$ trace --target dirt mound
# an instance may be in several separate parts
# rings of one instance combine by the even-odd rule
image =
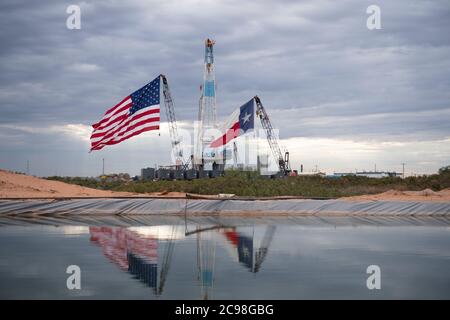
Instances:
[[[380,201],[384,200],[397,201],[428,201],[443,202],[450,201],[450,189],[446,189],[436,192],[430,189],[425,189],[420,191],[411,191],[389,190],[383,193],[378,194],[347,197],[342,198],[343,200],[354,201]]]
[[[23,174],[18,174],[10,172],[4,170],[0,170],[0,198],[29,198],[48,197],[52,198],[61,197],[106,197],[135,196],[136,194],[125,192],[117,192],[100,190],[54,181],[47,180]]]

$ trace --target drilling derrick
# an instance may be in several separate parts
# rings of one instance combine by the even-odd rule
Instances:
[[[214,40],[208,39],[205,42],[205,48],[204,69],[203,82],[200,88],[201,90],[201,94],[199,103],[198,124],[198,131],[194,157],[194,165],[199,169],[208,169],[210,170],[213,163],[221,163],[222,158],[221,153],[208,147],[214,139],[214,137],[211,131],[217,128],[216,94],[214,58],[213,52]]]

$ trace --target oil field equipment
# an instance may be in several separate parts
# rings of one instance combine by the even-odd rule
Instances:
[[[272,125],[268,115],[259,97],[255,96],[254,98],[257,106],[256,109],[256,115],[260,118],[262,127],[265,131],[268,143],[272,153],[278,165],[280,173],[287,175],[290,173],[289,153],[286,149],[283,155],[280,147]]]

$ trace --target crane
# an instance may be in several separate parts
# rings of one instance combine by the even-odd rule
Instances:
[[[167,276],[170,267],[173,254],[175,242],[175,237],[177,226],[172,226],[171,234],[167,241],[166,247],[163,256],[163,260],[161,266],[160,276],[160,280],[158,288],[156,290],[157,295],[161,295],[163,291]]]
[[[255,254],[255,263],[252,272],[257,273],[266,257],[276,229],[277,228],[273,225],[269,225],[266,229],[261,245],[257,250]]]
[[[290,172],[289,153],[286,149],[284,152],[284,156],[279,145],[278,140],[274,132],[274,130],[267,113],[263,106],[259,97],[255,96],[254,98],[256,103],[256,115],[260,118],[263,129],[265,130],[268,142],[273,155],[276,161],[278,161],[278,165],[280,172],[287,176]]]
[[[163,86],[163,91],[165,106],[166,116],[168,121],[170,138],[171,138],[172,150],[175,160],[175,164],[177,168],[182,167],[186,169],[184,163],[182,150],[180,146],[181,139],[178,134],[177,124],[176,121],[173,101],[166,76],[161,74],[160,76],[162,80]]]

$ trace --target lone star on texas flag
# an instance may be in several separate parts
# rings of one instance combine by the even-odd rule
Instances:
[[[248,122],[251,116],[251,114],[246,113],[242,118],[242,119],[244,123]]]

